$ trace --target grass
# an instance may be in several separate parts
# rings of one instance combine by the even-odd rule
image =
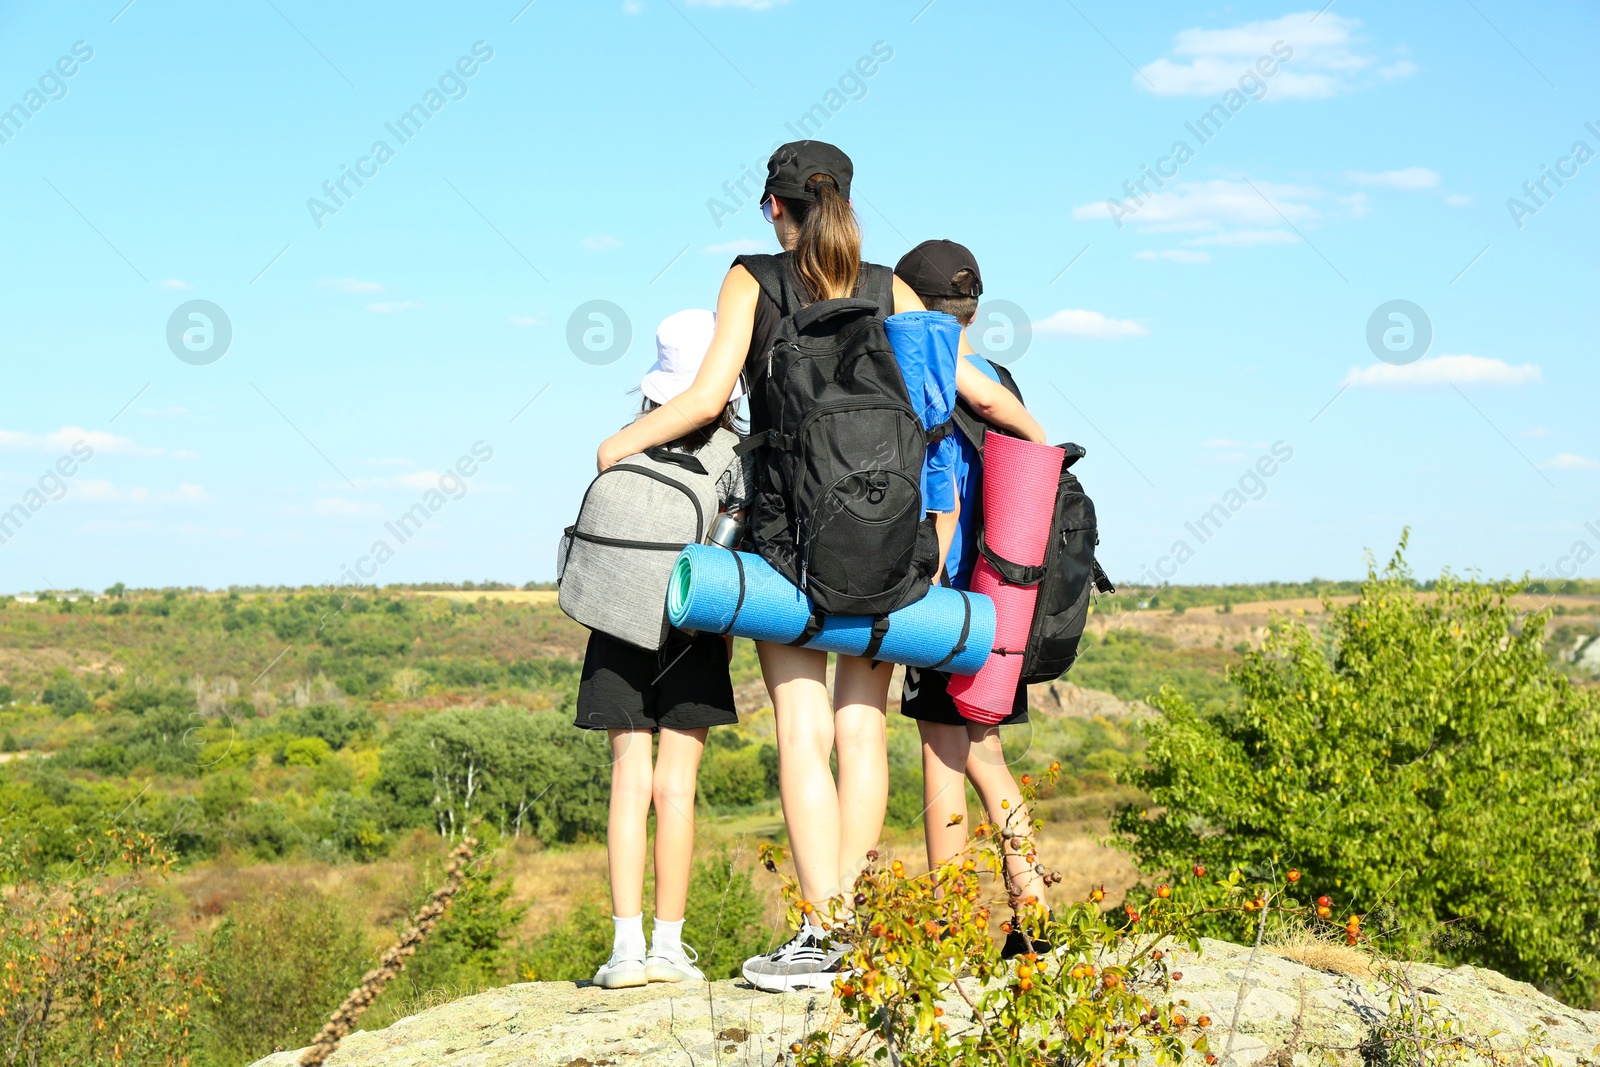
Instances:
[[[1313,969],[1330,973],[1367,978],[1373,974],[1371,954],[1363,948],[1346,944],[1343,940],[1301,926],[1285,929],[1264,940],[1263,945],[1273,953]]]

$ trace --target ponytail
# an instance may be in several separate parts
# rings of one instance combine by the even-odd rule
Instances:
[[[861,236],[855,214],[832,177],[817,173],[807,180],[807,186],[815,192],[815,200],[808,202],[783,198],[784,206],[800,220],[794,250],[796,270],[815,301],[854,295],[860,266]]]

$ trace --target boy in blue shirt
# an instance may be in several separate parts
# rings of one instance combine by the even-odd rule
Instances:
[[[925,840],[930,868],[959,853],[965,845],[965,780],[972,781],[990,821],[1022,833],[1032,832],[1017,784],[1006,763],[997,727],[963,719],[947,691],[949,676],[939,671],[907,668],[900,712],[917,721],[923,747]],[[961,326],[957,358],[998,384],[1002,376],[969,344],[965,329],[973,323],[983,285],[976,260],[965,246],[946,240],[925,241],[901,258],[894,272],[917,293],[927,310],[952,314]],[[977,447],[958,431],[952,468],[956,485],[956,511],[938,517],[946,582],[957,589],[968,589],[977,558],[976,523],[981,497],[981,469]],[[1007,860],[1014,892],[1021,898],[1033,897],[1044,905],[1044,882],[1020,854]],[[1002,951],[1006,957],[1047,949],[1043,942],[1029,938],[1015,922]],[[1026,686],[1018,686],[1012,713],[999,726],[1025,723],[1028,717]],[[1030,418],[1029,440],[1043,440],[1043,430]]]

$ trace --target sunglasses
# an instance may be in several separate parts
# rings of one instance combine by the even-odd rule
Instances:
[[[769,224],[773,222],[774,215],[773,198],[770,194],[764,197],[760,203],[760,207],[764,220]]]

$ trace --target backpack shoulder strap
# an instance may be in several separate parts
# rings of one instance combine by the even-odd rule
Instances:
[[[762,291],[777,307],[782,316],[791,312],[790,288],[787,276],[787,264],[779,255],[765,254],[745,254],[735,258],[732,264],[743,266],[756,280]]]
[[[868,263],[863,265],[865,269],[865,275],[861,286],[860,297],[876,302],[880,309],[879,318],[887,318],[894,313],[893,270],[885,265]]]

